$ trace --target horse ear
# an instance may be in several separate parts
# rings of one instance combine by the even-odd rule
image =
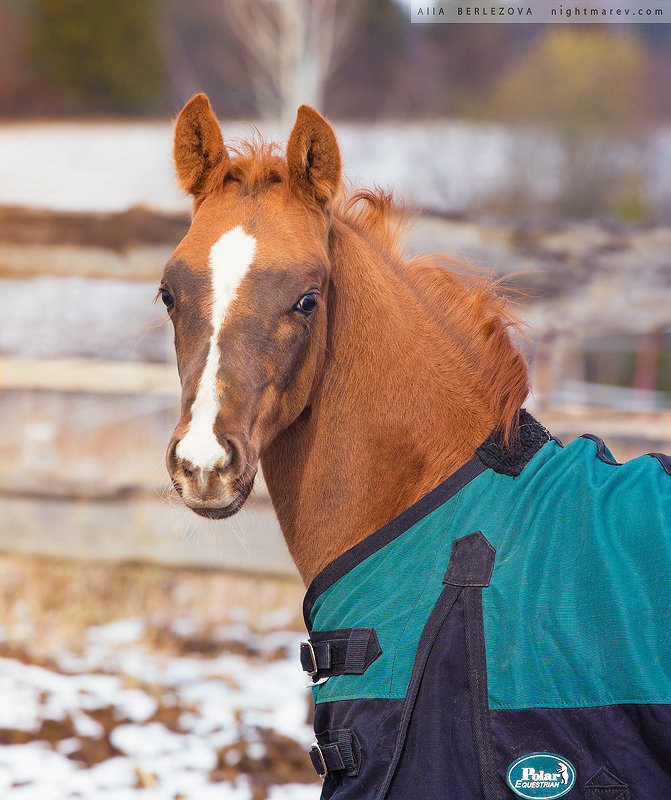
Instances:
[[[177,118],[174,140],[174,158],[179,182],[183,190],[195,197],[203,191],[207,178],[215,167],[229,159],[219,125],[213,113],[207,96],[203,93],[195,95],[184,107]]]
[[[287,159],[291,184],[309,203],[317,205],[323,209],[327,207],[340,185],[341,169],[340,153],[335,135],[330,125],[316,110],[303,104],[298,110],[296,121],[290,136],[287,148]]]

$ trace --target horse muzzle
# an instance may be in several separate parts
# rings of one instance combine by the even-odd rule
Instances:
[[[213,458],[199,460],[193,457],[193,452],[181,446],[184,441],[173,437],[167,452],[166,463],[174,487],[184,502],[186,506],[201,516],[211,519],[221,519],[231,516],[240,510],[252,490],[257,468],[249,463],[240,444],[234,439],[227,439],[220,452]]]

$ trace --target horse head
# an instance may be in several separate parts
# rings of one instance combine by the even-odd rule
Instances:
[[[243,504],[252,488],[261,454],[278,433],[295,421],[306,407],[320,372],[326,340],[326,303],[330,268],[327,244],[330,208],[340,185],[340,156],[334,132],[315,110],[302,105],[289,140],[285,159],[270,145],[227,147],[206,95],[197,95],[184,107],[175,125],[174,156],[180,186],[193,197],[194,209],[191,227],[168,261],[158,291],[173,324],[178,367],[182,389],[181,416],[167,449],[167,467],[173,483],[186,505],[202,516],[218,519],[233,515]]]

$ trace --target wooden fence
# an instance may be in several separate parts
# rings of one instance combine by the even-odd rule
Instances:
[[[147,562],[172,566],[224,569],[297,580],[297,573],[288,553],[261,476],[247,506],[232,519],[217,523],[203,520],[187,509],[169,488],[162,452],[177,417],[180,388],[175,365],[75,359],[28,359],[0,358],[0,396],[7,405],[25,405],[26,411],[19,423],[26,426],[0,443],[0,552],[46,557],[71,558],[117,562]],[[99,408],[103,427],[79,433],[72,420]],[[144,397],[168,400],[134,412],[134,403]],[[81,470],[72,477],[73,465],[82,460],[90,464],[90,476]],[[30,438],[37,429],[36,455],[30,460]],[[42,396],[55,400],[56,413],[38,399]],[[150,426],[156,408],[169,410]],[[91,395],[90,402],[82,411],[78,401]]]
[[[105,394],[144,394],[179,398],[180,387],[176,366],[172,364],[156,364],[85,359],[26,359],[6,357],[0,359],[0,390],[13,390],[48,391]],[[597,431],[602,436],[632,437],[671,442],[671,410],[633,412],[604,407],[575,404],[537,413],[552,427],[570,435],[582,425]]]
[[[27,390],[46,390],[64,392],[78,392],[112,394],[141,394],[179,396],[180,386],[176,367],[172,364],[155,364],[84,359],[27,359],[0,357],[0,389]]]
[[[178,415],[180,388],[175,364],[100,359],[98,347],[77,348],[97,319],[85,314],[55,357],[27,358],[30,349],[0,358],[0,412],[5,432],[0,443],[0,550],[54,556],[182,564],[251,571],[296,577],[261,478],[246,508],[230,521],[208,524],[168,496],[163,452]],[[612,318],[634,333],[669,323],[668,295],[658,289],[661,272],[667,270],[671,229],[640,230],[626,236],[590,226],[568,226],[552,231],[525,231],[424,217],[410,234],[409,252],[449,250],[460,259],[498,266],[502,274],[528,269],[514,280],[533,297],[546,298],[526,310],[536,342],[534,382],[543,406],[534,413],[557,435],[566,440],[587,431],[602,435],[620,461],[649,450],[671,450],[671,413],[667,411],[631,412],[575,404],[556,409],[551,404],[558,379],[566,377],[567,331],[606,330]],[[100,281],[127,285],[131,299],[158,283],[162,266],[189,225],[188,214],[167,215],[136,208],[122,214],[81,214],[0,208],[0,281],[14,291],[18,282],[30,297],[33,280],[98,285]],[[28,342],[41,319],[39,302],[20,322],[19,342]],[[124,310],[107,325],[115,331],[122,329],[127,306],[118,304]],[[573,291],[590,274],[590,291]],[[109,351],[115,359],[126,355],[125,345]],[[158,361],[164,353],[136,356]],[[84,289],[76,302],[86,303]],[[50,327],[40,335],[52,336]]]

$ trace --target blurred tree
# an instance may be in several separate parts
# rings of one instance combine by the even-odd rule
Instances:
[[[496,82],[484,101],[480,101],[478,115],[486,118],[546,127],[561,147],[562,160],[557,210],[562,215],[576,217],[612,215],[619,217],[625,208],[630,222],[632,213],[643,214],[648,206],[639,189],[644,184],[634,172],[635,166],[643,161],[639,154],[640,136],[652,120],[652,105],[649,90],[650,72],[646,48],[639,36],[605,32],[596,28],[578,29],[556,26],[536,43],[511,72]],[[527,170],[526,153],[519,152],[510,157],[517,165],[520,186],[524,186]],[[627,194],[634,185],[638,186],[635,205]]]
[[[368,0],[361,4],[357,21],[357,36],[352,38],[347,51],[335,66],[328,79],[326,87],[326,101],[329,112],[342,118],[377,118],[385,115],[402,117],[412,112],[407,103],[407,95],[403,79],[408,70],[408,62],[413,57],[409,49],[408,35],[416,26],[408,25],[408,11],[393,0]]]
[[[156,36],[156,16],[158,0],[117,0],[105,2],[98,0],[29,0],[27,23],[27,48],[33,63],[67,94],[76,107],[88,110],[109,110],[119,112],[144,111],[153,109],[160,103],[163,78],[162,59]]]
[[[290,125],[298,105],[305,103],[323,111],[326,80],[345,52],[352,36],[361,5],[360,0],[223,0],[226,20],[246,50],[250,77],[258,109],[264,118],[279,118],[284,125]]]
[[[403,68],[409,90],[404,98],[411,115],[458,116],[463,107],[470,108],[470,103],[464,103],[463,99],[482,95],[517,59],[517,54],[527,51],[540,26],[527,24],[519,25],[510,24],[444,25],[411,25],[410,36],[414,39],[410,58],[406,58]]]
[[[641,40],[631,35],[620,35],[594,30],[576,30],[557,26],[533,47],[513,71],[496,84],[487,104],[489,113],[501,119],[517,122],[545,123],[564,131],[602,130],[629,133],[649,118],[650,105],[647,89],[647,53]]]
[[[221,11],[221,0],[162,0],[160,29],[159,33],[165,58],[167,106],[172,114],[186,103],[194,93],[203,91],[208,94],[217,112],[226,117],[249,119],[255,112],[250,83],[245,66],[245,56],[244,49],[226,24]]]
[[[0,0],[0,113],[8,115],[57,115],[106,111],[174,113],[195,91],[206,90],[223,116],[249,118],[258,112],[259,79],[271,85],[280,76],[263,77],[254,36],[238,33],[226,0]],[[331,116],[351,119],[436,117],[478,113],[481,119],[531,122],[549,118],[537,103],[549,87],[533,69],[542,62],[559,84],[562,80],[552,58],[564,69],[580,69],[593,86],[618,86],[622,36],[594,38],[594,28],[580,27],[588,36],[579,47],[572,38],[579,32],[555,25],[551,33],[569,37],[568,54],[553,55],[546,41],[548,25],[410,25],[407,0],[307,0],[323,13],[335,2],[355,5],[356,17],[326,71],[323,106]],[[671,94],[665,90],[671,78],[671,25],[636,25],[635,49],[644,50],[650,69],[648,96],[654,95],[654,114],[658,121],[671,118]],[[247,13],[251,6],[263,2],[276,14],[283,0],[233,0]],[[527,96],[537,104],[532,113],[520,106]],[[584,105],[598,117],[597,106],[590,99]],[[546,105],[559,106],[557,93]],[[480,109],[474,109],[474,98],[480,97]],[[270,26],[270,39],[279,30]],[[271,53],[279,43],[271,41]],[[280,103],[274,95],[269,104]]]
[[[0,4],[0,108],[8,106],[18,99],[18,91],[20,80],[20,59],[17,41],[18,23],[16,10],[11,3]]]

